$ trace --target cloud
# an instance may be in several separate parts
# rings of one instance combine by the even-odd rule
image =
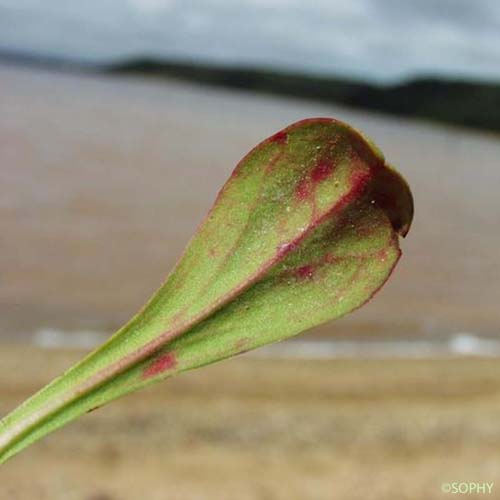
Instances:
[[[417,73],[434,73],[478,76],[500,79],[500,3],[496,0],[367,0],[317,0],[311,3],[300,0],[147,0],[89,0],[83,2],[20,0],[0,0],[0,45],[92,60],[148,54],[160,57],[194,58],[228,64],[257,65],[354,75],[386,80]]]
[[[129,4],[140,12],[149,14],[156,13],[163,10],[167,10],[174,4],[174,0],[129,0]]]

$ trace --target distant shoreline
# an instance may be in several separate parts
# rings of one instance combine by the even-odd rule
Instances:
[[[471,333],[462,332],[457,334],[427,338],[418,337],[408,338],[340,339],[307,339],[306,335],[260,348],[248,353],[251,357],[270,359],[315,359],[320,360],[343,359],[401,359],[414,358],[423,359],[461,357],[500,358],[500,339],[496,338],[481,337]],[[33,333],[29,339],[28,343],[39,348],[48,349],[94,349],[109,339],[110,335],[103,332],[91,331],[76,331],[70,332],[54,328],[42,328]]]
[[[244,68],[212,65],[203,63],[162,60],[150,58],[136,58],[113,63],[94,64],[55,58],[0,51],[0,63],[29,66],[35,66],[62,71],[124,75],[134,75],[159,79],[165,78],[182,80],[220,87],[238,89],[267,94],[286,96],[344,105],[352,108],[374,111],[394,116],[425,119],[430,121],[495,132],[500,131],[500,83],[445,78],[436,76],[423,77],[388,85],[334,76],[313,75],[299,72],[273,71],[265,68]]]

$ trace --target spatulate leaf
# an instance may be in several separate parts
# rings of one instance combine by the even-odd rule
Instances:
[[[297,334],[314,326],[343,315],[361,306],[384,284],[400,257],[399,236],[408,233],[413,214],[412,196],[407,184],[393,168],[387,165],[381,152],[360,133],[344,123],[320,117],[295,123],[262,142],[243,158],[220,192],[212,208],[187,247],[181,259],[164,284],[141,311],[103,345],[4,418],[0,424],[0,463],[39,438],[74,419],[120,396],[181,372],[208,364]]]

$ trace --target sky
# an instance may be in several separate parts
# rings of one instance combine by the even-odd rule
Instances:
[[[426,74],[494,80],[500,80],[500,0],[190,0],[0,0],[0,50],[16,51],[93,62],[100,62],[138,56],[196,60],[227,65],[269,67],[280,69],[329,74],[381,81],[391,81]]]

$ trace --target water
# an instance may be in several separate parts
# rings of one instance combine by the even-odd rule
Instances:
[[[0,244],[0,340],[29,340],[34,332],[47,328],[68,332],[87,331],[112,332],[131,317],[162,282],[238,160],[257,142],[295,120],[310,116],[331,116],[346,120],[369,134],[409,181],[415,195],[416,217],[408,238],[402,244],[404,255],[390,281],[369,305],[345,318],[309,333],[308,339],[423,339],[448,338],[459,332],[472,332],[477,338],[499,338],[500,262],[497,255],[500,242],[500,202],[498,197],[500,145],[499,137],[351,111],[336,106],[248,94],[179,83],[145,81],[138,79],[71,75],[0,67]]]
[[[463,332],[441,339],[424,339],[420,338],[406,339],[341,340],[310,340],[296,339],[270,345],[245,354],[253,357],[271,359],[314,359],[323,360],[348,358],[376,359],[393,358],[423,358],[472,356],[479,357],[500,357],[500,338],[482,338],[470,333]],[[75,331],[69,332],[52,328],[44,328],[35,332],[31,338],[31,343],[39,348],[50,349],[70,348],[75,349],[92,349],[104,342],[109,336],[105,333],[93,331]]]

